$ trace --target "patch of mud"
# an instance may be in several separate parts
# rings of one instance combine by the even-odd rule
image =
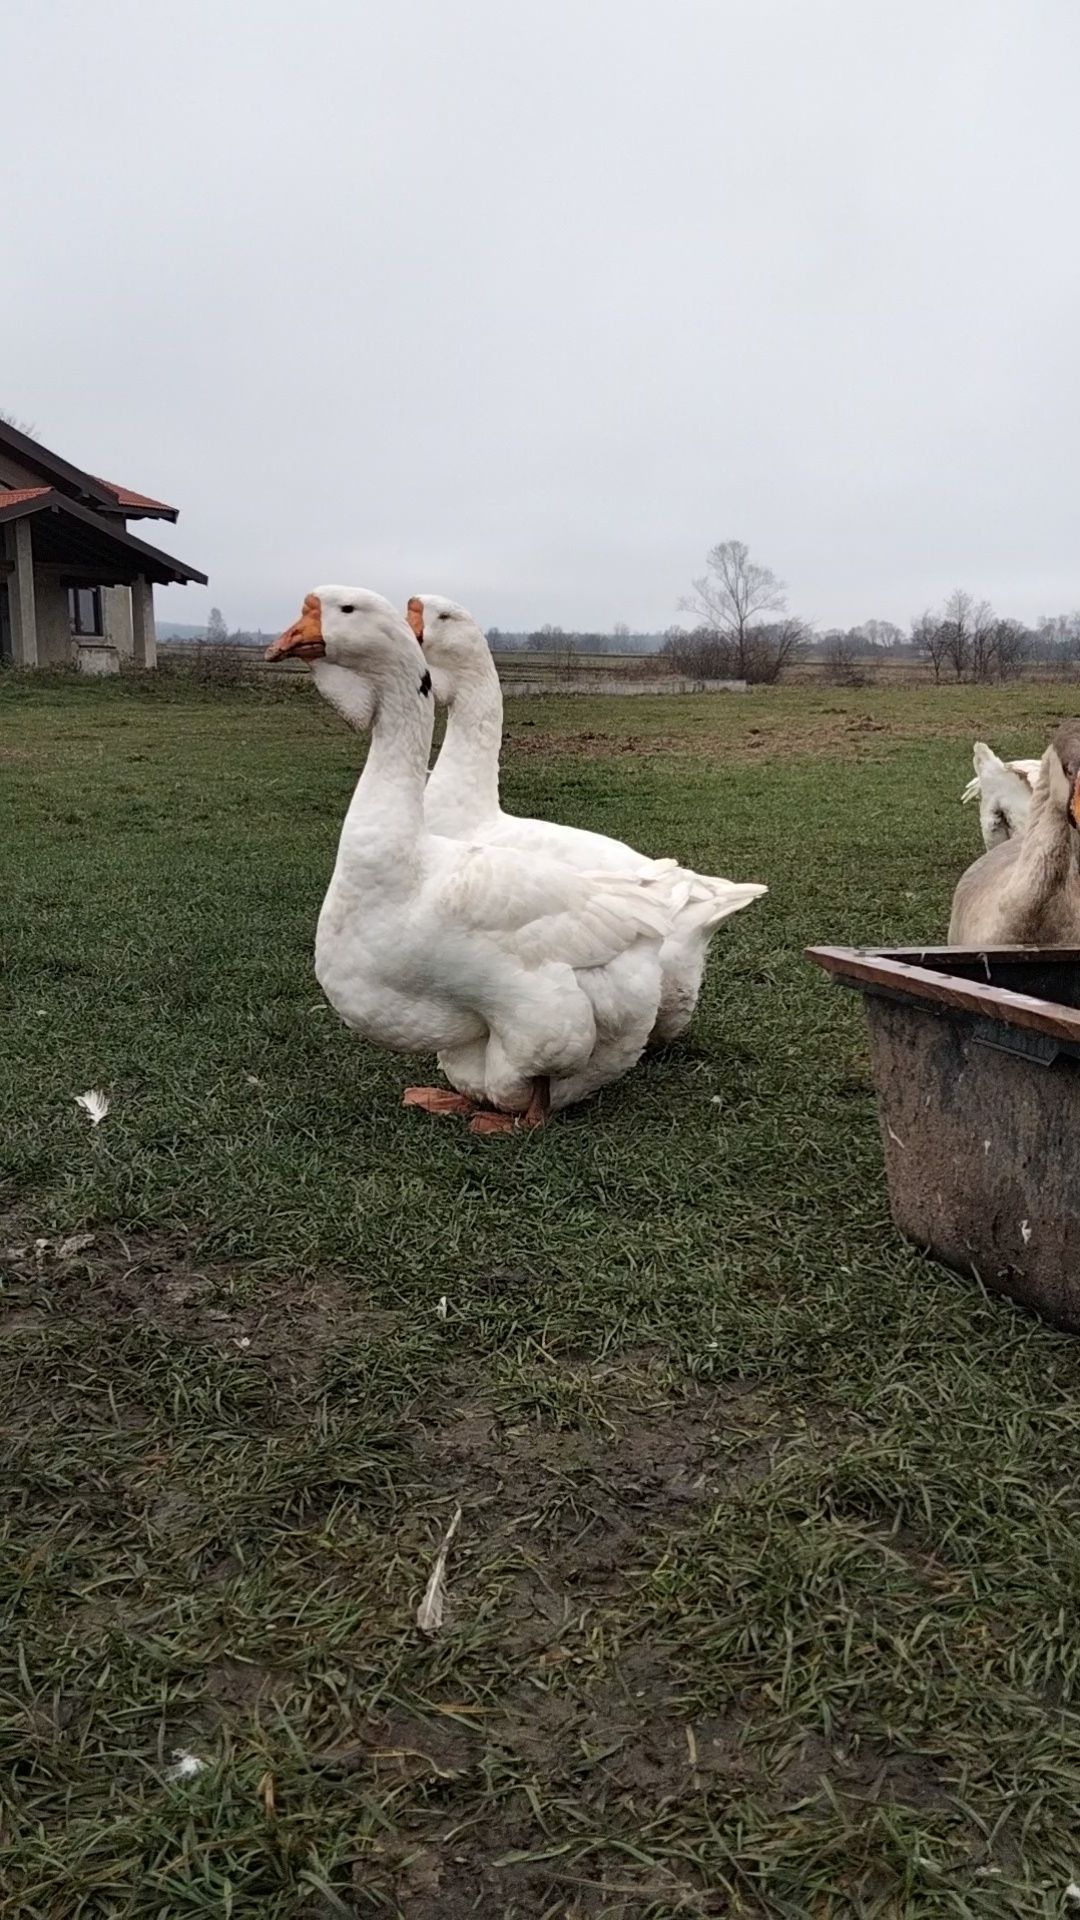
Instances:
[[[747,763],[764,758],[828,757],[841,759],[862,758],[871,736],[905,739],[932,733],[930,726],[899,729],[872,714],[807,710],[796,717],[787,711],[765,716],[763,722],[728,731],[701,724],[700,709],[688,704],[686,727],[637,733],[615,728],[605,733],[556,731],[521,722],[506,725],[506,751],[524,760],[539,756],[549,759],[615,759],[631,754],[640,759],[686,755],[731,763]]]
[[[487,1744],[479,1722],[471,1724],[467,1712],[422,1714],[395,1707],[359,1723],[345,1737],[311,1756],[316,1766],[338,1776],[365,1772],[390,1782],[459,1780],[478,1769]]]
[[[629,754],[642,758],[685,755],[732,764],[748,764],[772,758],[827,758],[843,761],[877,759],[896,746],[914,741],[954,739],[970,750],[972,723],[966,702],[954,705],[943,687],[922,704],[916,702],[885,718],[873,694],[853,707],[818,705],[811,691],[795,710],[785,701],[772,706],[767,696],[758,696],[745,712],[726,695],[720,718],[711,702],[693,697],[667,696],[664,717],[675,722],[661,730],[632,731],[633,719],[622,700],[609,730],[586,729],[579,731],[546,728],[511,713],[506,726],[507,752],[526,761],[535,756],[559,760],[618,759]]]
[[[887,1805],[895,1803],[927,1810],[952,1809],[954,1804],[949,1784],[939,1763],[930,1756],[885,1748],[878,1743],[838,1738],[831,1743],[812,1732],[780,1770],[778,1786],[790,1804],[813,1803],[827,1796],[827,1789],[865,1803]]]
[[[695,1526],[701,1511],[723,1496],[744,1494],[770,1476],[789,1436],[775,1429],[775,1416],[759,1399],[756,1383],[731,1383],[661,1400],[645,1374],[628,1369],[594,1373],[591,1384],[600,1396],[587,1418],[568,1425],[508,1420],[488,1403],[463,1398],[419,1442],[424,1484],[443,1489],[445,1500],[462,1503],[466,1516],[459,1551],[469,1566],[467,1586],[494,1590],[517,1651],[546,1665],[559,1664],[561,1637],[582,1610],[627,1593],[643,1566],[671,1539]]]
[[[691,1872],[678,1878],[662,1864],[643,1870],[625,1853],[590,1844],[576,1861],[573,1848],[556,1847],[551,1861],[516,1861],[514,1855],[548,1851],[572,1805],[584,1832],[629,1831],[667,1806],[763,1784],[745,1753],[740,1722],[719,1717],[689,1717],[667,1698],[665,1675],[646,1655],[626,1662],[621,1680],[590,1698],[522,1687],[497,1714],[478,1714],[471,1725],[456,1709],[441,1719],[435,1711],[410,1713],[397,1707],[358,1725],[350,1739],[313,1756],[314,1764],[329,1775],[361,1775],[368,1790],[385,1801],[407,1787],[412,1807],[425,1806],[429,1817],[386,1837],[357,1870],[356,1892],[382,1884],[409,1920],[456,1920],[464,1914],[504,1920],[510,1915],[629,1915],[656,1899],[681,1912],[723,1912]],[[476,1814],[466,1823],[439,1818],[439,1807],[450,1795],[455,1809],[465,1798]]]
[[[295,1683],[295,1676],[283,1670],[267,1667],[255,1661],[246,1661],[226,1656],[215,1662],[207,1672],[207,1686],[211,1697],[226,1707],[251,1709],[260,1703],[275,1701],[288,1693]]]
[[[182,1244],[144,1238],[124,1238],[107,1234],[78,1236],[91,1242],[64,1258],[62,1241],[7,1247],[4,1265],[5,1288],[0,1300],[0,1340],[29,1336],[72,1322],[92,1326],[121,1319],[148,1324],[174,1339],[225,1347],[260,1362],[283,1381],[301,1388],[315,1380],[328,1353],[362,1326],[367,1339],[387,1333],[394,1316],[367,1311],[340,1276],[293,1279],[268,1274],[253,1281],[241,1268],[194,1264]]]

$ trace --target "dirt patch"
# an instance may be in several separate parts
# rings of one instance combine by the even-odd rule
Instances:
[[[292,1674],[265,1666],[255,1661],[244,1661],[230,1657],[223,1657],[208,1669],[206,1677],[210,1696],[229,1708],[251,1708],[261,1702],[275,1700],[286,1694],[296,1682]]]
[[[548,1669],[564,1661],[567,1627],[586,1609],[623,1595],[661,1544],[694,1525],[702,1506],[726,1494],[744,1494],[770,1475],[787,1440],[750,1381],[660,1398],[645,1374],[630,1367],[597,1375],[602,1391],[589,1413],[573,1424],[514,1420],[490,1403],[463,1399],[419,1443],[424,1484],[443,1489],[444,1505],[462,1504],[466,1517],[457,1558],[463,1574],[456,1591],[496,1590],[509,1646]],[[468,1606],[451,1588],[451,1608]]]
[[[466,1710],[426,1715],[395,1708],[359,1723],[346,1737],[312,1756],[315,1764],[331,1773],[345,1775],[366,1772],[388,1780],[431,1781],[459,1779],[479,1767],[486,1743],[477,1723],[470,1725]]]
[[[580,1849],[550,1845],[571,1807],[575,1817],[567,1832],[630,1831],[665,1807],[765,1784],[744,1748],[742,1723],[716,1716],[689,1718],[666,1699],[666,1677],[655,1661],[645,1654],[625,1662],[621,1680],[587,1701],[570,1692],[523,1688],[496,1714],[450,1706],[444,1714],[393,1708],[358,1723],[346,1737],[312,1756],[313,1764],[330,1779],[359,1777],[362,1792],[385,1803],[407,1797],[427,1813],[390,1835],[358,1866],[356,1887],[369,1895],[376,1880],[412,1920],[456,1920],[459,1915],[501,1920],[509,1913],[604,1915],[639,1912],[638,1900],[660,1899],[688,1912],[722,1912],[691,1871],[679,1879],[662,1864],[644,1871],[626,1854],[591,1842]],[[440,1807],[455,1805],[463,1794],[475,1803],[477,1816],[466,1823],[440,1818]],[[549,1852],[547,1861],[516,1861],[514,1855]]]
[[[739,766],[770,759],[827,758],[839,761],[876,759],[910,741],[954,739],[970,748],[973,724],[966,706],[957,707],[947,698],[936,699],[922,707],[908,705],[894,717],[883,717],[874,695],[858,708],[820,705],[808,694],[794,706],[784,698],[773,705],[757,700],[748,708],[726,702],[721,713],[692,697],[665,702],[664,728],[655,730],[616,724],[606,731],[547,728],[511,715],[506,728],[507,752],[525,761],[537,756],[558,760],[618,759],[628,755],[645,758],[687,755]]]
[[[362,1326],[367,1339],[386,1335],[394,1316],[364,1311],[344,1280],[335,1275],[299,1279],[260,1275],[256,1288],[241,1268],[194,1264],[183,1244],[104,1234],[73,1237],[88,1243],[67,1254],[64,1241],[7,1247],[4,1261],[5,1289],[0,1307],[0,1339],[28,1336],[70,1320],[89,1325],[115,1322],[118,1316],[149,1325],[182,1341],[228,1347],[266,1365],[280,1379],[301,1388],[316,1378],[328,1353]]]
[[[687,755],[741,764],[772,757],[800,757],[861,758],[871,736],[894,736],[897,732],[890,724],[867,715],[833,715],[810,711],[797,717],[780,713],[766,725],[752,725],[734,732],[719,732],[695,723],[691,707],[686,728],[636,733],[617,731],[576,733],[507,726],[506,749],[522,759],[540,756],[546,759],[607,759],[633,755],[641,759]]]
[[[47,1323],[46,1315],[34,1309],[9,1309],[0,1312],[0,1340],[13,1339],[19,1336],[36,1332]]]
[[[593,1638],[645,1569],[725,1491],[740,1492],[770,1474],[787,1439],[754,1380],[671,1392],[662,1358],[644,1351],[599,1368],[585,1361],[567,1370],[568,1399],[581,1394],[580,1418],[521,1418],[515,1395],[480,1397],[455,1380],[439,1421],[428,1424],[416,1440],[418,1479],[439,1509],[466,1509],[449,1567],[446,1633],[491,1632],[515,1679],[496,1698],[452,1699],[440,1714],[437,1696],[419,1709],[402,1700],[351,1726],[313,1758],[321,1771],[362,1776],[366,1791],[384,1803],[405,1793],[414,1815],[358,1867],[357,1888],[379,1883],[409,1920],[501,1919],[511,1914],[630,1915],[658,1902],[667,1910],[705,1913],[725,1911],[724,1899],[694,1876],[648,1867],[603,1844],[557,1848],[551,1860],[517,1861],[514,1855],[548,1852],[554,1835],[632,1833],[663,1809],[769,1787],[747,1741],[749,1725],[736,1706],[726,1715],[685,1705],[659,1648],[612,1639],[597,1669]],[[466,1800],[475,1816],[441,1830],[439,1808]]]
[[[427,1435],[422,1448],[432,1469],[461,1468],[474,1480],[477,1491],[527,1506],[559,1485],[595,1486],[602,1497],[630,1511],[677,1510],[719,1488],[744,1454],[747,1437],[771,1418],[751,1390],[731,1386],[637,1406],[624,1399],[617,1382],[605,1382],[601,1418],[558,1426],[537,1422],[509,1422],[490,1404],[459,1402],[440,1426]]]
[[[786,1799],[794,1804],[815,1802],[826,1793],[826,1782],[839,1794],[873,1804],[900,1804],[929,1810],[954,1808],[949,1784],[939,1763],[930,1756],[886,1748],[877,1743],[849,1740],[839,1731],[831,1743],[816,1733],[808,1734],[795,1755],[781,1769],[778,1784]]]

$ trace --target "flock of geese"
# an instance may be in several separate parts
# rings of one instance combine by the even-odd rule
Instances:
[[[463,607],[435,595],[413,597],[403,618],[388,600],[366,589],[327,585],[306,596],[300,618],[269,647],[267,657],[308,660],[319,692],[354,728],[371,733],[367,760],[348,809],[316,933],[315,971],[322,990],[345,1024],[373,1043],[397,1052],[434,1053],[448,1085],[406,1088],[403,1103],[436,1114],[461,1114],[481,1135],[534,1128],[630,1071],[651,1042],[667,1042],[685,1030],[697,1005],[709,944],[723,923],[767,892],[765,885],[700,875],[671,859],[653,859],[606,835],[503,811],[498,776],[503,722],[502,690],[484,633]],[[949,945],[1080,946],[1080,725],[1066,722],[1040,761],[1003,762],[982,742],[974,748],[975,775],[962,798],[978,802],[986,852],[962,876],[953,898]],[[436,702],[448,709],[445,736],[434,768],[429,771]]]
[[[361,588],[325,586],[306,596],[300,618],[268,650],[267,657],[310,660],[317,689],[355,728],[370,732],[370,749],[343,825],[335,866],[316,931],[315,972],[322,990],[345,1024],[376,1044],[398,1052],[434,1053],[450,1087],[409,1087],[404,1104],[468,1117],[473,1132],[488,1134],[542,1126],[550,1114],[590,1096],[634,1067],[650,1041],[668,1041],[686,1028],[697,1002],[709,943],[724,922],[767,892],[766,886],[700,875],[669,859],[652,859],[605,835],[504,813],[498,792],[503,696],[484,633],[463,608],[436,595],[412,598],[404,619],[387,599]],[[444,744],[429,776],[436,699],[448,709]]]

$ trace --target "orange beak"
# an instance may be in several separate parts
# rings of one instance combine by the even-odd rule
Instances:
[[[1078,774],[1073,786],[1069,807],[1069,817],[1074,826],[1080,829],[1080,774]]]
[[[411,597],[407,605],[406,616],[408,623],[421,645],[423,644],[424,630],[424,610],[422,601],[417,597]]]
[[[317,595],[309,594],[305,598],[300,619],[276,639],[266,651],[265,658],[270,661],[290,656],[308,660],[319,658],[326,654],[321,625],[321,604]]]

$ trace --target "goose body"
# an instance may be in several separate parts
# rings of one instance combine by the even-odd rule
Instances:
[[[433,728],[432,680],[414,636],[387,600],[359,588],[325,587],[308,596],[302,617],[269,651],[273,658],[289,653],[311,659],[319,692],[372,733],[367,761],[349,806],[316,932],[315,971],[322,990],[343,1021],[373,1043],[398,1051],[434,1053],[461,1102],[538,1118],[592,1094],[637,1063],[654,1024],[660,989],[660,951],[669,916],[663,891],[636,877],[578,871],[561,861],[496,846],[472,845],[430,832],[424,818],[424,786]],[[435,1089],[410,1103],[444,1111]],[[495,1114],[476,1119],[477,1130],[494,1131]]]
[[[955,891],[948,935],[950,945],[973,947],[1006,945],[1039,946],[1080,946],[1080,721],[1064,724],[1041,761],[1030,799],[1030,808],[1021,832],[990,847],[962,876]]]
[[[962,797],[962,805],[978,801],[981,832],[987,851],[1023,833],[1030,809],[1033,791],[1041,768],[1039,760],[1016,760],[1005,763],[984,742],[976,742],[973,751],[974,776],[965,788]]]
[[[599,871],[649,883],[662,892],[668,904],[668,923],[661,956],[661,991],[653,1039],[664,1041],[675,1037],[688,1026],[699,996],[709,942],[721,924],[767,892],[765,885],[700,875],[669,859],[652,859],[623,842],[585,829],[506,813],[500,802],[499,767],[503,725],[503,701],[498,675],[484,634],[464,609],[440,596],[424,595],[409,601],[408,617],[433,676],[436,698],[448,708],[445,738],[425,791],[425,819],[432,832],[478,844],[565,862],[580,872]]]

